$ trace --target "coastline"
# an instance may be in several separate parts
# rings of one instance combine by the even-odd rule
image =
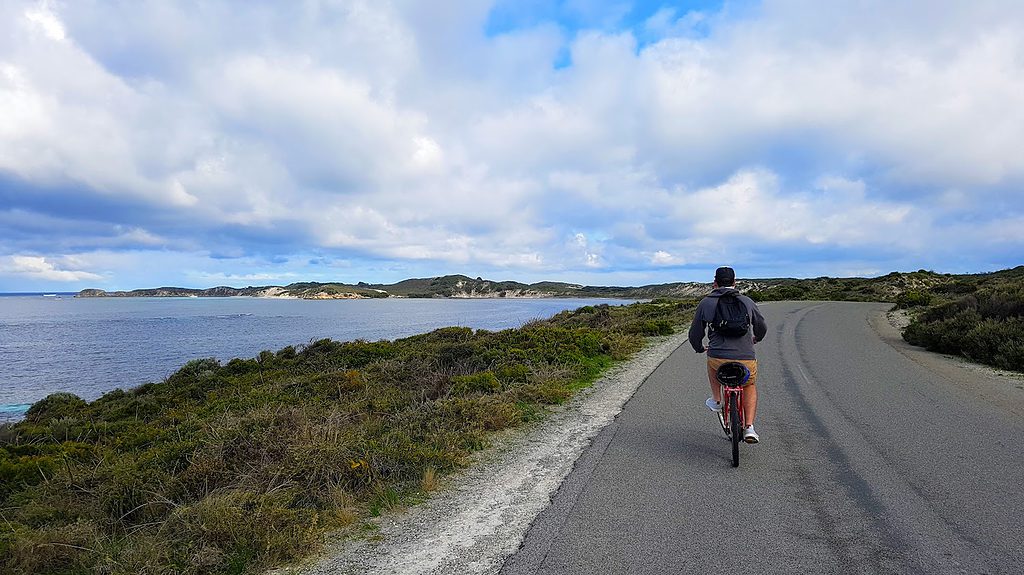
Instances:
[[[7,383],[0,399],[0,424],[17,423],[32,404],[55,392],[70,392],[90,401],[115,388],[128,390],[147,383],[162,381],[189,360],[212,356],[226,362],[236,357],[247,360],[263,350],[306,345],[313,339],[329,338],[335,341],[395,339],[417,335],[446,326],[460,325],[492,331],[519,326],[534,319],[546,318],[566,309],[599,304],[624,305],[638,300],[603,298],[386,298],[374,303],[332,305],[290,296],[259,297],[243,296],[208,297],[205,302],[182,301],[199,298],[125,298],[121,301],[94,302],[66,299],[56,301],[29,294],[25,303],[11,297],[8,302],[15,315],[1,315],[20,327],[9,333],[11,346],[0,351],[0,357],[9,362],[0,369],[0,379]],[[76,339],[50,337],[32,326],[37,322],[69,322],[79,326]],[[41,336],[48,342],[46,355],[33,359],[21,351]],[[110,329],[110,322],[117,322],[119,334],[131,329],[130,342],[114,335],[100,337]],[[92,338],[87,358],[74,355]],[[190,333],[188,339],[176,334],[183,328]],[[211,344],[211,340],[225,340],[220,344]],[[84,325],[95,325],[82,332]],[[120,367],[105,367],[113,362]]]
[[[298,296],[285,293],[269,295],[195,295],[173,294],[121,294],[117,292],[110,292],[103,295],[87,295],[75,294],[69,297],[85,299],[104,299],[139,298],[182,299],[197,298],[206,299],[229,298],[264,299],[341,300],[362,299],[518,299],[616,299],[632,301],[647,299],[646,298],[624,295],[596,295],[584,293],[562,293],[558,294],[537,292],[527,293],[488,292],[475,293],[471,292],[448,295],[415,296],[392,294],[382,297],[376,297],[357,294],[336,294],[320,293],[309,295]]]
[[[527,284],[515,281],[497,281],[460,275],[447,275],[427,278],[412,278],[389,284],[326,282],[297,282],[282,286],[249,286],[243,287],[219,286],[204,289],[167,286],[163,287],[107,291],[96,288],[82,289],[76,297],[84,298],[109,297],[216,297],[231,296],[270,297],[290,296],[302,299],[434,298],[462,299],[519,298],[595,298],[650,299],[662,297],[689,298],[708,292],[710,284],[699,282],[682,282],[634,287],[602,286],[587,286],[563,282],[545,281]],[[746,282],[745,289],[758,289],[765,287],[758,281]]]
[[[546,425],[564,430],[563,414],[576,414],[570,437],[553,440],[553,449],[536,454],[544,461],[569,462],[604,419],[612,418],[633,389],[602,383],[648,354],[649,341],[664,341],[693,311],[686,302],[651,302],[628,306],[588,305],[543,319],[527,320],[521,327],[496,330],[449,327],[395,340],[337,342],[324,339],[223,363],[213,358],[190,360],[164,381],[111,392],[90,403],[71,394],[57,394],[33,405],[31,419],[4,430],[0,459],[6,470],[0,490],[39,505],[14,508],[5,518],[14,531],[8,565],[31,571],[73,564],[97,571],[116,565],[125,572],[201,559],[205,572],[260,572],[301,560],[322,547],[327,536],[349,528],[364,535],[450,481],[486,462],[489,447]],[[145,485],[145,489],[117,490],[112,503],[104,489],[82,493],[76,485]],[[521,463],[511,463],[521,488],[532,494],[536,476]],[[31,542],[44,537],[54,545],[42,564]],[[468,512],[485,526],[494,518],[489,503]],[[581,397],[601,397],[603,402],[576,410]],[[74,521],[84,511],[99,519],[82,526]],[[110,538],[111,526],[129,532],[126,540]],[[618,406],[602,390],[619,390]]]

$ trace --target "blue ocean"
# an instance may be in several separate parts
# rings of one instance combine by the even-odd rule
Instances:
[[[374,340],[400,338],[451,325],[493,330],[517,327],[532,319],[545,318],[564,310],[603,303],[620,305],[631,302],[620,300],[574,299],[420,299],[312,300],[257,298],[75,298],[68,294],[5,294],[0,297],[0,422],[19,419],[32,403],[53,392],[67,391],[91,401],[108,391],[162,380],[191,359],[214,357],[224,361],[235,357],[250,358],[263,351],[329,338],[341,341],[359,339]]]

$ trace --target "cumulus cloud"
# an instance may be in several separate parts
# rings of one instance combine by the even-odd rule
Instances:
[[[56,41],[62,41],[66,38],[64,27],[60,20],[57,18],[49,3],[40,3],[36,8],[25,11],[25,20],[36,27],[50,39]]]
[[[49,261],[46,257],[15,255],[0,259],[0,274],[19,276],[26,276],[32,279],[39,279],[57,282],[80,282],[84,280],[98,280],[103,277],[98,274],[82,270],[68,269],[63,269],[59,262]]]
[[[659,250],[650,255],[650,264],[657,266],[663,266],[680,265],[686,262],[684,259],[680,257],[663,250]]]
[[[808,0],[766,0],[754,9],[653,10],[632,27],[624,19],[639,8],[628,3],[572,3],[539,16],[527,5],[471,0],[434,4],[352,0],[258,5],[211,1],[198,8],[169,3],[9,2],[0,7],[0,136],[0,255],[40,254],[79,255],[121,250],[169,250],[201,272],[204,258],[231,256],[239,266],[302,260],[298,274],[316,275],[315,253],[373,271],[381,261],[452,272],[494,269],[575,280],[596,273],[642,281],[730,260],[782,275],[804,275],[804,269],[861,270],[961,262],[968,270],[1009,265],[1024,246],[1019,224],[1024,215],[1024,132],[1024,8],[1018,2],[833,3],[826,7]],[[223,277],[269,277],[275,271],[238,269]],[[495,13],[508,20],[500,30],[489,30]]]

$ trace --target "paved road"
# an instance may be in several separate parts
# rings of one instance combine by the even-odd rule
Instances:
[[[1024,394],[1016,383],[994,378],[909,347],[873,325],[886,306],[878,304],[798,302],[767,304],[762,308],[769,323],[769,337],[758,346],[761,394],[757,426],[763,443],[741,447],[741,467],[732,469],[727,440],[703,403],[708,391],[703,375],[703,358],[687,347],[677,349],[645,382],[618,416],[584,453],[547,510],[534,523],[521,550],[506,562],[502,574],[709,573],[722,569],[727,556],[734,573],[1024,573],[1024,449],[1021,442]]]

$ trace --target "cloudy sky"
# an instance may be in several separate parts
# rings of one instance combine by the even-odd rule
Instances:
[[[1024,2],[1006,1],[777,0],[600,2],[515,0],[71,1],[0,0],[0,291],[278,284],[301,280],[384,281],[453,273],[523,281],[552,280],[625,285],[707,279],[716,265],[733,264],[741,277],[872,275],[923,268],[952,273],[987,271],[1024,264]]]

